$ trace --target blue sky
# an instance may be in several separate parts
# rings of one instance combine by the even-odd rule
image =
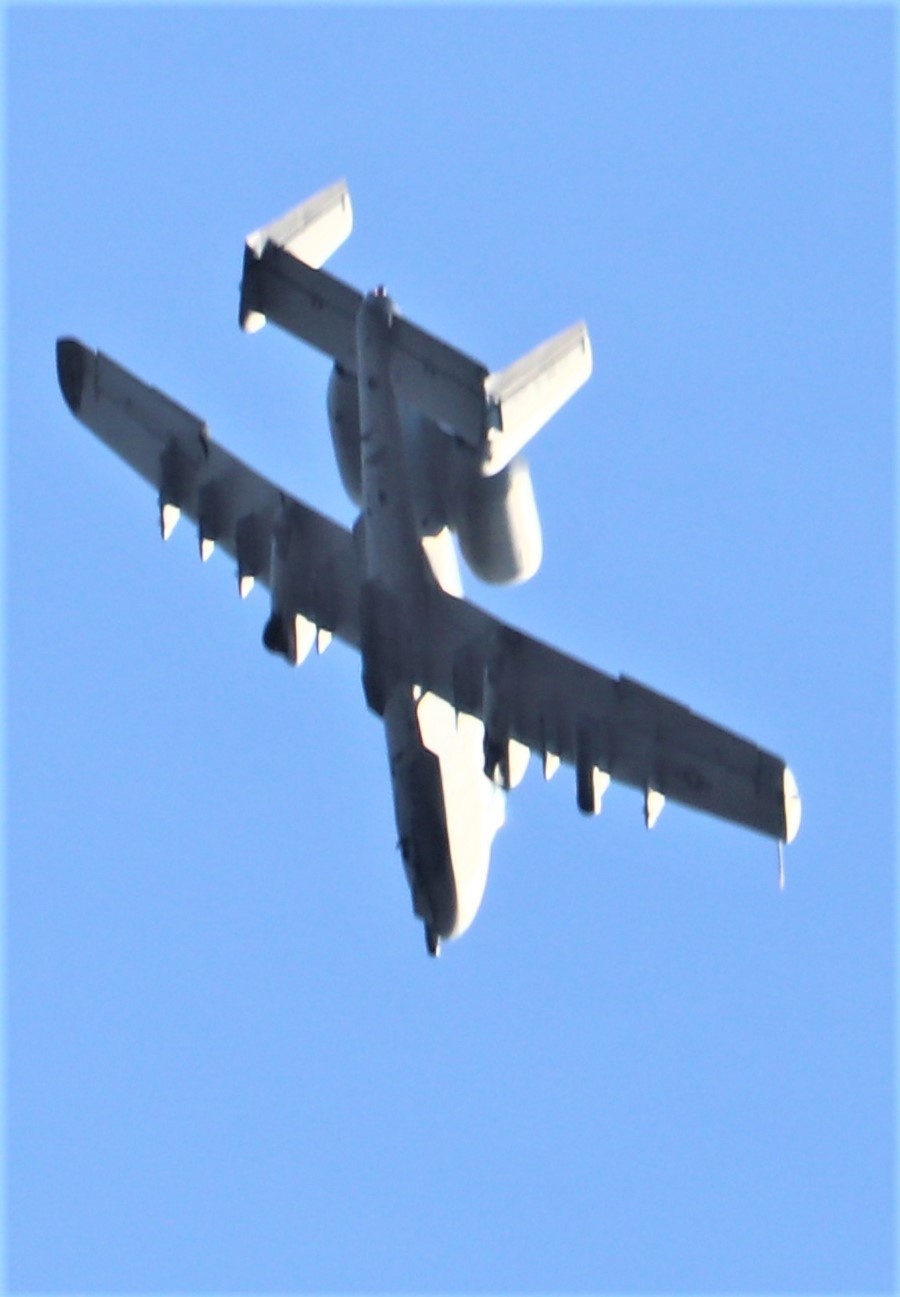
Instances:
[[[887,8],[666,9],[20,9],[7,14],[8,369],[7,1246],[11,1289],[22,1292],[886,1292],[893,1280],[893,301],[892,12]],[[357,660],[339,645],[295,674],[261,650],[265,595],[240,603],[226,558],[201,566],[186,527],[162,548],[151,494],[70,418],[55,384],[53,341],[66,332],[102,349],[206,418],[219,441],[318,508],[349,524],[324,420],[327,361],[272,329],[247,338],[235,320],[243,235],[340,175],[351,183],[357,227],[332,269],[363,289],[383,281],[409,316],[497,369],[582,316],[592,330],[595,376],[529,452],[545,537],[544,567],[526,588],[496,592],[468,580],[470,595],[499,614],[611,672],[624,671],[786,756],[799,778],[806,814],[780,895],[772,843],[673,807],[648,836],[636,794],[613,789],[598,823],[577,815],[571,771],[544,787],[535,768],[511,800],[477,923],[437,964],[427,960],[397,856],[382,733],[363,705]]]

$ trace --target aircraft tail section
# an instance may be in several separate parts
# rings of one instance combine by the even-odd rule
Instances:
[[[504,370],[491,374],[482,364],[396,313],[392,320],[391,381],[398,396],[471,446],[477,453],[481,475],[488,477],[501,472],[522,448],[589,377],[593,362],[586,324],[579,323],[552,338]],[[352,212],[347,184],[342,181],[323,190],[271,224],[252,233],[246,240],[240,302],[240,322],[245,331],[256,331],[268,320],[328,355],[349,371],[356,370],[356,321],[364,295],[319,267],[351,233]]]
[[[245,260],[259,260],[268,244],[281,250],[286,254],[315,269],[319,268],[348,237],[352,229],[353,215],[347,182],[342,180],[317,193],[273,222],[247,235]],[[255,310],[242,284],[240,325],[246,332],[256,332],[266,321],[265,313]]]
[[[349,195],[342,181],[319,194],[270,225],[251,234],[246,241],[240,301],[240,323],[246,331],[256,331],[268,320],[333,358],[348,371],[356,370],[356,320],[364,295],[320,267],[322,262],[349,234],[352,220]],[[392,321],[392,382],[397,395],[440,424],[444,424],[478,450],[484,446],[488,407],[485,390],[488,368],[397,314]]]
[[[588,379],[592,370],[592,352],[586,324],[581,321],[545,342],[504,370],[489,375],[485,383],[486,394],[495,411],[482,459],[482,474],[489,477],[501,471],[544,425]]]

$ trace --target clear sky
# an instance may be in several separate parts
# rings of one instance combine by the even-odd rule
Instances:
[[[18,1292],[885,1292],[893,1289],[893,302],[892,11],[858,8],[12,10],[7,16],[8,456],[7,1194],[10,1284]],[[799,778],[806,814],[780,895],[774,843],[672,806],[648,835],[637,793],[612,789],[599,822],[578,815],[571,770],[545,788],[535,767],[511,799],[482,910],[468,935],[429,962],[398,858],[381,728],[364,707],[356,657],[339,645],[295,674],[260,648],[266,595],[239,602],[231,562],[219,554],[201,568],[188,526],[162,547],[152,494],[69,416],[55,383],[54,339],[68,332],[114,357],[207,419],[215,438],[314,506],[349,524],[324,418],[328,361],[271,328],[249,338],[236,327],[243,236],[341,175],[350,181],[357,227],[331,268],[362,289],[384,282],[408,316],[497,369],[582,316],[592,330],[595,376],[529,452],[545,534],[545,564],[530,586],[501,593],[468,581],[470,595],[505,618],[614,673],[624,671],[785,756]]]

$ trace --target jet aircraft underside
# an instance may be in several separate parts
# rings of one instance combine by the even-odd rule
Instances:
[[[336,636],[360,652],[365,701],[384,723],[401,858],[430,953],[469,928],[486,887],[493,838],[505,820],[505,794],[521,780],[530,753],[539,753],[546,779],[564,762],[575,767],[577,805],[595,815],[612,780],[641,790],[646,825],[652,828],[668,800],[706,811],[774,838],[782,847],[800,828],[800,800],[793,774],[781,759],[626,677],[610,677],[491,617],[463,599],[457,548],[476,575],[495,584],[528,580],[540,565],[542,546],[539,518],[523,448],[589,376],[592,362],[587,328],[578,323],[496,374],[403,318],[383,288],[363,295],[320,268],[352,229],[348,187],[340,181],[246,239],[239,322],[251,333],[270,321],[328,355],[334,362],[328,390],[328,418],[341,479],[361,513],[352,533],[316,512],[238,460],[214,441],[203,421],[105,356],[68,337],[57,342],[58,378],[71,412],[155,488],[164,539],[183,514],[195,522],[204,561],[218,545],[235,559],[241,597],[257,582],[270,591],[271,611],[262,636],[266,648],[296,665]]]

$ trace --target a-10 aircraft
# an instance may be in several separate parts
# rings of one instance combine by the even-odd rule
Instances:
[[[505,794],[521,780],[531,751],[540,754],[546,779],[563,761],[575,767],[577,806],[595,815],[611,780],[631,785],[643,795],[645,823],[652,828],[666,799],[706,811],[775,838],[780,848],[799,831],[801,804],[794,776],[782,760],[626,677],[612,678],[505,624],[463,599],[454,535],[468,566],[486,583],[522,582],[535,574],[542,557],[541,529],[523,447],[589,376],[593,360],[584,323],[566,330],[503,371],[493,372],[404,319],[382,287],[363,295],[319,268],[352,230],[352,210],[347,185],[340,181],[246,239],[239,321],[251,333],[269,320],[333,358],[326,405],[342,485],[361,511],[352,533],[316,512],[236,459],[212,440],[204,422],[103,355],[68,337],[56,343],[59,383],[71,411],[157,491],[161,534],[166,540],[182,513],[197,523],[201,559],[220,546],[236,559],[240,595],[260,581],[271,591],[271,612],[262,635],[266,648],[296,665],[337,637],[360,651],[365,702],[384,722],[400,853],[430,954],[470,927],[484,894],[494,836],[505,820]]]

